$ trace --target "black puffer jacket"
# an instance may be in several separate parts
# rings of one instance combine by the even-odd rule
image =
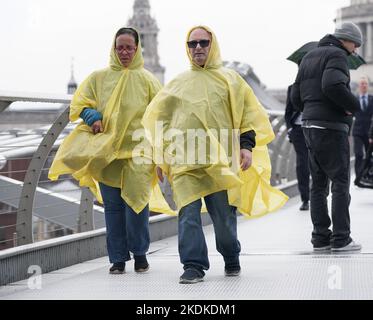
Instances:
[[[302,120],[311,120],[322,121],[326,123],[344,123],[351,127],[353,117],[345,112],[353,113],[361,109],[358,99],[351,93],[350,86],[350,76],[347,58],[349,54],[340,41],[332,35],[328,35],[319,41],[319,46],[305,55],[300,65],[296,79],[292,89],[291,98],[294,106],[298,106],[303,113]]]

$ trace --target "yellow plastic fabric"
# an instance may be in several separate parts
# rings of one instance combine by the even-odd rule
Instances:
[[[238,208],[240,212],[248,216],[259,216],[278,209],[286,203],[288,197],[280,191],[270,185],[271,165],[266,145],[273,140],[274,134],[267,113],[255,96],[250,86],[235,71],[222,67],[219,47],[214,33],[208,27],[202,27],[213,35],[210,52],[206,64],[203,68],[193,63],[187,47],[187,51],[192,70],[182,73],[160,91],[148,107],[143,119],[144,127],[150,131],[155,153],[160,152],[167,159],[174,155],[171,142],[165,141],[160,151],[156,139],[156,121],[163,121],[163,135],[171,128],[181,130],[186,137],[187,129],[202,129],[208,134],[208,149],[220,150],[222,155],[218,162],[203,164],[182,164],[159,163],[155,154],[155,161],[167,175],[172,187],[175,201],[179,209],[192,202],[209,194],[223,190],[228,190],[229,203]],[[253,150],[253,163],[250,169],[243,172],[238,164],[237,169],[231,168],[229,156],[234,154],[239,163],[240,148],[239,143],[234,144],[230,152],[225,150],[213,133],[211,129],[239,129],[239,134],[255,129],[257,146]],[[173,148],[185,148],[187,144],[179,145]],[[198,27],[194,27],[188,34],[188,39],[191,32]]]
[[[66,137],[59,149],[49,172],[49,178],[56,181],[60,175],[70,174],[79,181],[80,185],[89,187],[99,201],[103,202],[98,187],[98,182],[121,189],[121,196],[134,211],[138,213],[142,211],[149,201],[152,187],[156,181],[154,165],[149,154],[150,164],[136,164],[133,158],[132,151],[141,142],[132,140],[132,135],[135,130],[142,128],[141,120],[147,106],[161,88],[160,82],[149,72],[143,68],[144,62],[140,42],[132,62],[128,68],[124,68],[119,59],[115,50],[115,41],[114,39],[110,57],[110,67],[93,73],[80,85],[73,98],[70,108],[70,121],[77,121],[82,110],[86,107],[95,109],[102,113],[103,119],[104,132],[96,135],[93,134],[91,128],[82,122]]]

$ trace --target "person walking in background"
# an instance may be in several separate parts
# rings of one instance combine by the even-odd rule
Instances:
[[[300,193],[302,204],[298,210],[305,211],[309,210],[309,204],[310,190],[309,186],[310,182],[310,173],[308,161],[308,150],[306,145],[304,136],[301,125],[302,125],[302,114],[298,109],[294,107],[291,101],[291,90],[292,86],[288,87],[287,95],[285,115],[285,119],[289,141],[293,144],[296,155],[296,172],[298,183],[298,188]]]
[[[110,261],[113,265],[108,272],[115,274],[125,272],[125,262],[131,259],[130,252],[134,254],[135,272],[146,272],[149,267],[146,257],[150,242],[149,233],[149,209],[148,205],[152,188],[152,183],[156,181],[155,167],[149,155],[150,164],[140,164],[132,154],[139,142],[133,140],[133,132],[142,128],[141,119],[149,103],[161,88],[159,81],[149,72],[143,68],[144,63],[139,34],[133,28],[121,28],[115,35],[110,55],[110,67],[93,73],[81,84],[74,96],[70,108],[70,121],[76,121],[80,118],[84,119],[65,139],[59,149],[49,172],[49,179],[57,180],[59,175],[70,174],[83,186],[89,187],[99,201],[104,203],[107,238],[107,248]]]
[[[287,196],[269,184],[271,173],[270,161],[266,145],[275,137],[266,111],[260,104],[249,85],[233,70],[223,67],[216,35],[207,27],[199,26],[191,29],[187,36],[186,47],[192,70],[183,73],[171,81],[155,98],[148,107],[143,119],[144,128],[149,129],[156,154],[160,154],[159,169],[159,179],[163,179],[162,170],[167,176],[171,184],[176,204],[179,210],[178,226],[179,255],[184,271],[179,280],[183,284],[200,283],[209,267],[208,251],[202,227],[201,212],[203,198],[213,223],[217,249],[224,259],[226,276],[237,276],[241,273],[240,258],[241,246],[237,236],[237,222],[236,209],[249,216],[261,215],[279,208],[286,202]],[[177,132],[176,145],[168,141],[158,144],[155,137],[160,134],[166,137],[171,132]],[[161,132],[157,132],[156,128],[160,126]],[[174,153],[180,155],[175,160]],[[213,155],[220,155],[216,159]]]
[[[319,252],[331,251],[336,252],[358,252],[362,246],[351,239],[350,234],[350,215],[349,211],[350,199],[350,149],[348,137],[352,122],[352,114],[360,110],[359,100],[350,91],[350,75],[347,57],[362,45],[362,34],[358,26],[350,22],[346,22],[336,28],[334,34],[329,34],[320,40],[318,47],[307,53],[302,59],[295,82],[291,91],[291,99],[294,106],[303,112],[302,119],[302,125],[307,146],[309,150],[310,170],[312,178],[311,197],[311,217],[313,225],[312,240],[314,251]],[[331,213],[333,225],[332,231],[330,230],[331,222],[328,212],[327,197],[329,193],[329,181],[331,181],[332,201]]]
[[[364,167],[364,162],[369,146],[369,130],[372,123],[373,111],[373,96],[368,94],[369,84],[368,78],[362,77],[359,82],[359,93],[358,98],[360,102],[360,109],[355,114],[355,121],[353,127],[352,133],[353,137],[355,158],[355,173],[356,177],[354,182],[356,186],[358,179],[361,174]]]
[[[358,177],[356,178],[355,183],[358,186],[362,188],[368,188],[373,189],[373,119],[372,119],[370,127],[368,134],[368,139],[369,145],[367,150],[365,153],[365,159],[362,168],[362,170]]]

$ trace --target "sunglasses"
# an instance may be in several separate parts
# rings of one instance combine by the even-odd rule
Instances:
[[[198,44],[199,44],[201,48],[205,48],[209,46],[210,42],[210,40],[199,40],[201,41],[191,40],[193,41],[188,41],[187,44],[189,48],[195,48],[193,49],[197,48]]]

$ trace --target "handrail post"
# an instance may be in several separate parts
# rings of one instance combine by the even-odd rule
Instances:
[[[67,107],[65,111],[58,117],[43,139],[37,150],[34,154],[27,171],[24,181],[17,213],[17,223],[18,245],[23,245],[33,243],[32,216],[34,199],[39,179],[43,168],[50,152],[56,140],[69,122],[69,107]]]
[[[93,196],[89,188],[84,187],[82,189],[80,205],[79,214],[79,228],[80,232],[83,232],[90,231],[94,230],[93,211]]]

